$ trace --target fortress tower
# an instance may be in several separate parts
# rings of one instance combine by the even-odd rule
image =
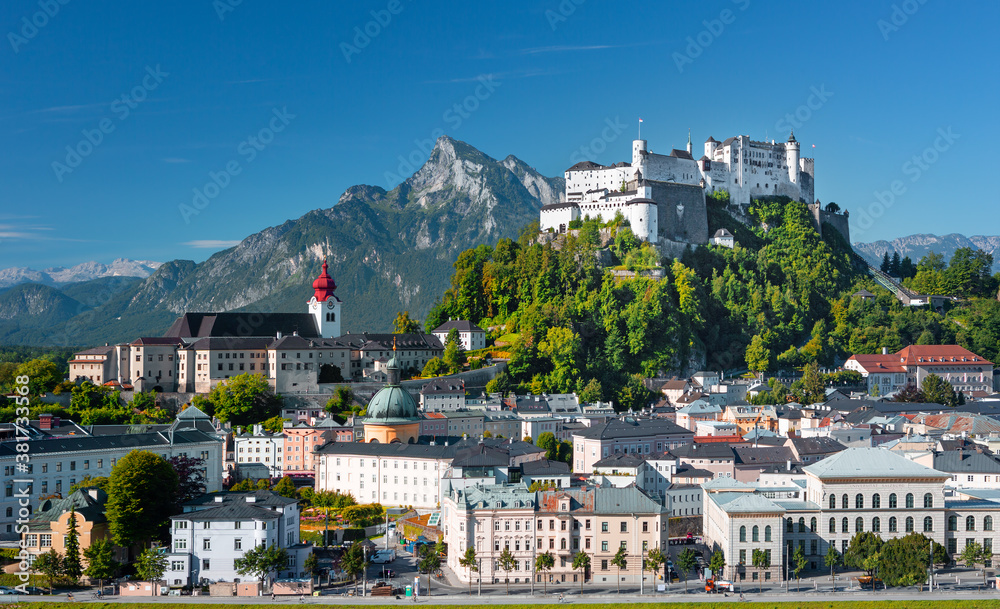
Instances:
[[[788,140],[785,144],[786,155],[789,177],[789,181],[794,184],[799,183],[798,175],[800,169],[799,165],[800,151],[800,146],[796,139],[792,129]]]
[[[341,300],[333,293],[337,286],[328,271],[328,263],[324,260],[321,273],[313,283],[314,295],[308,302],[309,313],[314,316],[315,322],[320,336],[324,338],[333,338],[341,335]]]

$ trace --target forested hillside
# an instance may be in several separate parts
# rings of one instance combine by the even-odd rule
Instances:
[[[728,215],[724,196],[710,202],[711,231],[723,225],[736,235],[737,247],[700,246],[674,261],[663,261],[665,279],[616,278],[598,262],[601,247],[598,222],[589,221],[556,245],[533,242],[536,227],[529,227],[518,242],[504,238],[494,247],[480,246],[459,255],[450,287],[431,311],[425,325],[429,329],[450,318],[470,319],[509,345],[510,366],[494,387],[547,392],[577,391],[615,401],[621,407],[641,404],[646,397],[640,378],[666,372],[690,373],[701,367],[733,373],[797,368],[812,362],[831,367],[853,353],[875,353],[885,347],[894,351],[908,344],[957,342],[995,361],[1000,330],[1000,302],[976,297],[953,307],[946,316],[925,309],[904,307],[890,294],[877,286],[853,260],[849,245],[832,229],[822,238],[812,225],[805,204],[784,199],[754,202],[751,212],[756,224],[751,230]],[[637,253],[645,251],[622,220],[604,227],[615,235],[607,250],[626,268],[633,268]],[[864,287],[878,296],[869,303],[851,295]]]

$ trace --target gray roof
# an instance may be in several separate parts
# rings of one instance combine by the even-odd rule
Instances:
[[[604,425],[595,426],[574,435],[590,439],[642,438],[661,435],[686,436],[693,439],[694,433],[670,421],[658,418],[637,420],[629,416],[623,419],[614,419],[609,421]]]
[[[594,468],[605,468],[620,467],[633,468],[638,467],[644,463],[645,459],[641,455],[633,453],[628,454],[624,453],[614,453],[594,463]]]
[[[465,320],[449,320],[432,331],[432,333],[448,333],[451,329],[455,329],[459,332],[484,332],[484,330],[472,322]]]
[[[211,507],[171,516],[171,520],[214,521],[274,520],[280,518],[282,513],[265,508],[252,503],[229,502],[221,504],[217,507]]]
[[[534,492],[529,491],[526,484],[521,483],[512,485],[506,484],[484,485],[478,484],[463,491],[457,491],[458,495],[456,503],[462,505],[467,509],[476,508],[494,508],[498,506],[502,508],[532,508],[535,504],[536,498]]]
[[[785,509],[773,501],[759,494],[748,492],[723,492],[708,494],[709,499],[714,502],[724,511],[728,513],[784,513]]]
[[[719,228],[712,237],[717,238],[733,237],[733,234],[724,228]]]
[[[1000,474],[1000,463],[994,457],[975,451],[955,450],[935,454],[933,460],[933,468],[941,472],[958,473],[971,473]]]
[[[732,449],[736,456],[736,465],[749,465],[753,466],[768,465],[779,463],[785,463],[788,461],[796,462],[797,460],[793,452],[789,448],[782,446],[762,446],[758,447],[739,447]]]
[[[260,506],[283,506],[297,503],[297,500],[284,497],[270,490],[256,490],[252,491],[228,491],[204,494],[183,504],[185,510],[194,510],[214,507],[219,505],[232,504],[244,504]],[[246,502],[247,497],[254,497],[254,502]],[[222,503],[217,502],[221,496]]]
[[[829,437],[815,437],[807,438],[796,436],[788,439],[788,443],[792,444],[796,452],[800,455],[828,454],[838,452],[846,449],[846,446],[834,439]]]
[[[626,514],[637,513],[659,513],[666,509],[634,486],[632,485],[622,488],[595,488],[594,514],[609,514],[622,513]]]
[[[426,395],[449,394],[456,394],[454,393],[465,394],[464,380],[454,378],[442,377],[426,383],[421,390],[421,394]]]
[[[319,336],[313,315],[306,313],[268,313],[246,312],[189,312],[178,318],[164,334],[164,337],[191,338],[216,337],[273,337],[278,333],[291,334],[296,331],[302,336],[315,337]]]
[[[171,434],[175,445],[182,444],[218,442],[218,440],[204,432],[193,430],[185,430],[172,433],[164,432],[102,436],[52,438],[41,440],[28,441],[28,453],[33,455],[42,454],[52,454],[68,452],[80,452],[85,453],[100,450],[120,448],[129,448],[134,449],[171,446]],[[15,441],[0,443],[0,456],[7,456],[17,454]]]
[[[940,479],[949,478],[951,475],[918,464],[892,451],[876,448],[848,448],[843,451],[804,468],[805,472],[813,475],[823,480],[856,478],[860,477],[873,478],[909,478]]]
[[[538,459],[540,460],[529,461],[522,464],[521,469],[523,475],[535,477],[544,476],[560,476],[569,475],[571,471],[570,465],[564,462],[546,459]]]

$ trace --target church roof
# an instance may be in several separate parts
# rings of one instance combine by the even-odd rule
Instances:
[[[321,273],[313,283],[314,295],[317,301],[325,302],[332,296],[335,300],[334,291],[337,287],[334,280],[328,272],[328,263],[324,260]]]
[[[673,149],[669,156],[682,159],[693,160],[692,154],[685,150]]]
[[[313,338],[320,336],[315,323],[315,318],[310,313],[266,313],[244,312],[189,312],[178,318],[165,333],[163,337],[174,337],[183,339],[213,337],[219,338],[226,337],[230,338],[273,337],[280,333],[291,335],[296,331],[300,336]]]
[[[415,400],[408,392],[397,385],[388,385],[378,391],[368,403],[365,423],[380,425],[384,425],[410,422],[419,420],[418,408]]]

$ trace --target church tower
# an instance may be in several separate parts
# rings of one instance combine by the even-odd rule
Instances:
[[[313,283],[314,295],[308,302],[309,313],[313,315],[320,336],[324,338],[333,338],[341,335],[341,300],[333,293],[337,286],[328,271],[328,263],[324,260],[321,273]]]

